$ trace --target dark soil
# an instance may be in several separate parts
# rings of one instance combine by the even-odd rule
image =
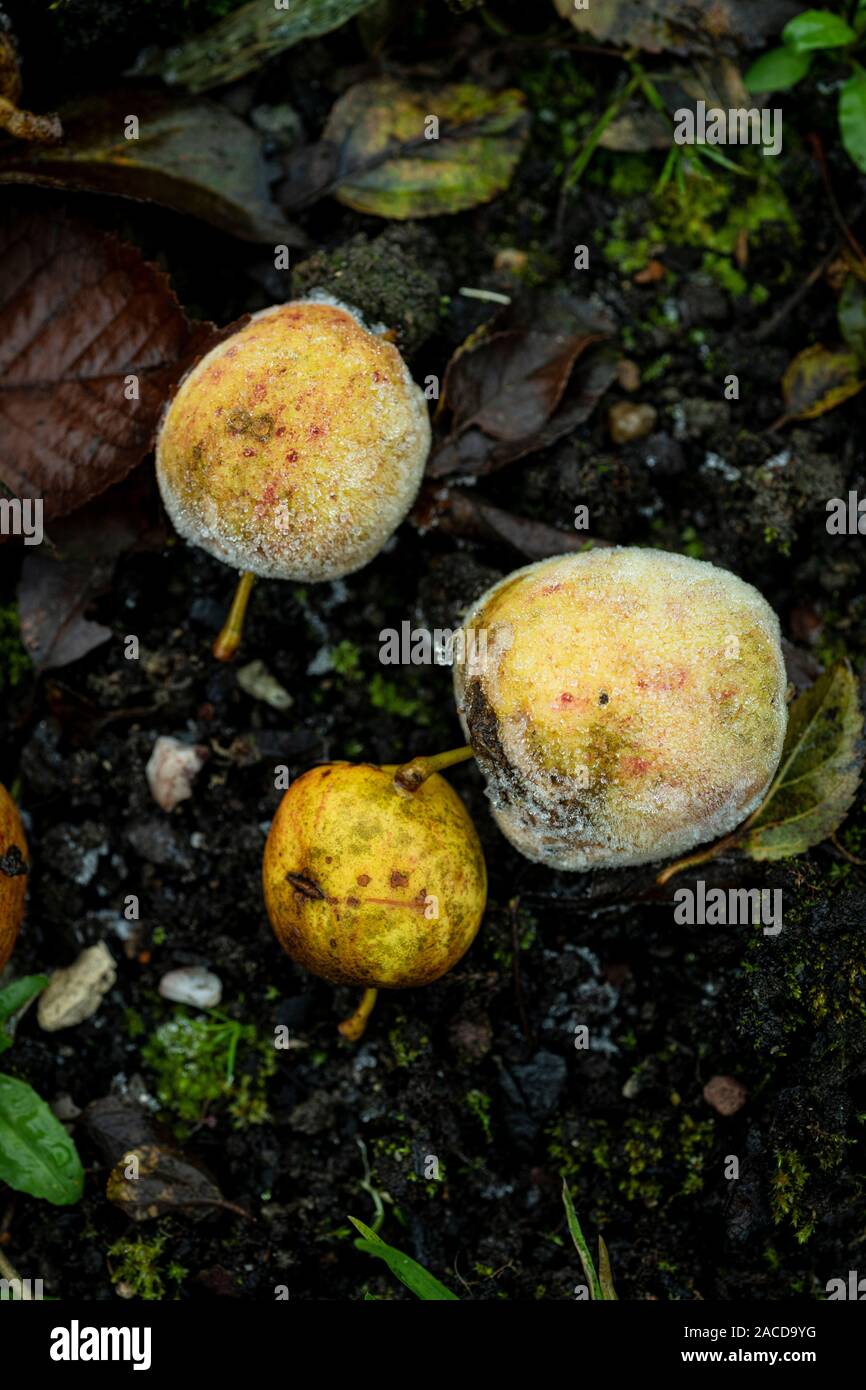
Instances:
[[[786,926],[777,940],[750,928],[679,927],[652,868],[567,876],[521,859],[494,827],[474,764],[448,774],[475,817],[490,872],[490,902],[478,941],[452,974],[427,989],[383,996],[359,1047],[340,1041],[335,1026],[357,1001],[298,970],[277,946],[262,907],[260,861],[282,763],[295,775],[321,758],[391,762],[462,743],[444,668],[379,666],[379,630],[402,623],[449,627],[492,579],[526,562],[518,550],[405,526],[373,565],[344,582],[307,587],[261,582],[255,590],[239,665],[260,658],[294,698],[283,714],[248,696],[209,652],[235,583],[231,571],[173,537],[165,521],[160,539],[119,559],[111,587],[89,612],[113,638],[73,666],[11,680],[5,651],[0,780],[18,792],[33,856],[27,920],[9,973],[49,972],[104,939],[118,964],[118,982],[93,1018],[65,1033],[43,1034],[31,1009],[3,1066],[78,1111],[114,1092],[155,1112],[249,1216],[173,1214],[136,1227],[106,1198],[107,1160],[83,1114],[73,1129],[88,1175],[82,1203],[63,1209],[2,1190],[0,1230],[8,1258],[55,1296],[113,1299],[125,1241],[166,1239],[151,1255],[166,1297],[272,1300],[279,1284],[299,1299],[411,1298],[385,1269],[354,1249],[348,1214],[373,1222],[372,1187],[386,1205],[382,1237],[413,1255],[465,1299],[569,1299],[582,1276],[563,1221],[563,1176],[591,1241],[602,1230],[622,1299],[814,1299],[861,1258],[864,1204],[864,908],[866,817],[862,792],[837,840],[769,869],[731,856],[705,868],[708,884],[782,887]],[[782,412],[779,379],[792,355],[815,340],[837,341],[834,294],[822,277],[791,306],[788,302],[840,237],[821,178],[799,136],[822,130],[838,197],[850,216],[864,190],[835,137],[833,112],[812,87],[791,107],[780,177],[793,217],[751,233],[742,294],[708,268],[700,245],[667,244],[667,280],[642,285],[605,251],[615,234],[637,249],[653,214],[646,186],[626,189],[623,170],[659,172],[660,156],[598,154],[575,199],[559,208],[566,136],[579,142],[605,108],[621,64],[552,45],[549,16],[509,3],[494,8],[518,33],[534,28],[539,44],[498,39],[478,19],[431,0],[387,52],[393,64],[523,88],[536,114],[530,146],[508,193],[474,212],[402,226],[355,214],[328,197],[299,215],[318,263],[296,270],[294,292],[322,283],[398,327],[416,379],[443,374],[451,353],[497,306],[459,296],[461,285],[517,293],[514,278],[492,266],[502,248],[526,250],[533,281],[562,282],[613,313],[624,352],[645,373],[636,394],[614,387],[586,426],[556,446],[477,483],[478,496],[571,534],[575,504],[590,506],[590,537],[686,551],[732,569],[757,586],[780,615],[797,685],[839,654],[863,672],[866,643],[863,538],[827,535],[826,500],[865,487],[866,392],[819,419],[770,431]],[[260,1104],[236,1115],[217,1097],[188,1125],[158,1099],[151,1039],[175,1010],[156,991],[166,970],[204,964],[223,981],[223,1010],[269,1040],[283,1023],[293,1041],[268,1075],[264,1050],[241,1046],[237,1067]],[[222,323],[289,295],[269,249],[238,243],[197,222],[142,204],[34,193],[115,229],[163,265],[190,313]],[[146,40],[124,6],[79,1],[80,33],[65,19],[50,58],[21,18],[31,100],[120,76]],[[337,94],[375,66],[352,27],[289,53],[220,98],[243,113],[262,101],[290,101],[313,139]],[[143,772],[158,734],[180,735],[210,751],[191,798],[167,816],[154,804]],[[659,418],[649,437],[617,447],[606,429],[609,405],[632,398],[655,406]],[[702,1096],[716,1075],[739,1079],[747,1102],[725,1119]],[[13,604],[22,551],[6,546],[0,557],[0,603]],[[160,521],[149,460],[136,503]],[[147,6],[165,43],[179,7]],[[571,269],[578,243],[590,246],[590,270]],[[140,899],[140,923],[122,916],[129,894]],[[727,375],[739,376],[740,400],[723,399]],[[126,635],[140,638],[140,660],[124,658]],[[730,1155],[739,1158],[739,1181],[725,1177]],[[577,1048],[575,1028],[586,1024],[590,1047]],[[424,1177],[436,1156],[441,1180]]]

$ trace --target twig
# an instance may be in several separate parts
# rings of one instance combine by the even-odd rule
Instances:
[[[822,143],[819,137],[815,132],[808,136],[822,179],[833,216],[843,235],[860,261],[866,264],[866,254],[854,235],[844,217],[835,196],[830,179]]]
[[[839,241],[826,254],[805,280],[779,308],[774,315],[761,326],[755,333],[756,341],[764,341],[774,333],[779,325],[783,322],[821,276],[839,250]]]
[[[859,858],[846,849],[838,839],[838,833],[834,832],[830,837],[830,841],[846,860],[857,866],[866,867],[866,860]]]

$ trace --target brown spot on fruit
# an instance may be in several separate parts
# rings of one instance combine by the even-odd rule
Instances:
[[[393,870],[390,876],[389,883],[392,888],[400,888],[408,886],[409,879],[409,875],[396,870]]]
[[[297,893],[310,900],[324,900],[326,896],[321,887],[310,877],[301,874],[287,873],[285,877]]]
[[[356,882],[360,887],[365,887],[371,882],[370,876],[364,873],[357,876]]]

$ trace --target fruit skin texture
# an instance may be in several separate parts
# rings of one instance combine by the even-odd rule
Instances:
[[[178,533],[230,566],[262,576],[308,582],[334,579],[359,569],[373,559],[408,512],[418,491],[430,445],[430,424],[425,400],[395,346],[370,331],[345,306],[312,300],[292,302],[261,311],[247,325],[211,350],[183,380],[161,423],[156,452],[157,474],[164,504]]]
[[[11,955],[23,917],[27,880],[26,866],[29,862],[27,843],[17,808],[5,788],[0,784],[0,972],[4,968]]]
[[[279,943],[296,962],[332,983],[383,989],[409,988],[431,983],[447,972],[468,950],[480,925],[486,900],[486,865],[474,826],[459,796],[441,776],[433,774],[413,795],[403,795],[392,787],[395,768],[340,762],[313,768],[295,781],[284,795],[270,829],[264,854],[263,885],[268,914]],[[432,898],[438,899],[438,918],[426,916]]]
[[[787,722],[786,676],[777,617],[758,591],[731,573],[678,554],[632,548],[608,548],[548,559],[514,572],[484,594],[466,615],[466,629],[486,629],[487,659],[481,670],[455,664],[455,694],[462,724],[487,780],[494,815],[505,836],[528,858],[565,870],[633,866],[683,854],[696,845],[730,832],[759,805],[779,764]]]

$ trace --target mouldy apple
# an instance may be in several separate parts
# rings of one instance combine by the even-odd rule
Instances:
[[[785,671],[778,620],[759,592],[730,572],[677,554],[632,548],[610,548],[552,558],[514,572],[484,594],[466,616],[467,644],[472,629],[485,631],[487,659],[482,670],[455,666],[455,691],[460,718],[486,779],[495,818],[508,839],[527,857],[567,871],[634,865],[679,855],[738,826],[761,802],[779,762],[787,723]]]
[[[15,805],[5,788],[0,783],[0,972],[11,956],[23,917],[27,883],[28,847],[19,815]]]
[[[359,1018],[342,1027],[345,1036],[358,1037],[379,989],[410,988],[435,982],[465,954],[479,928],[486,900],[486,866],[475,828],[459,796],[441,776],[431,775],[411,795],[396,790],[393,779],[397,768],[338,762],[313,768],[295,781],[284,795],[271,826],[264,853],[263,888],[269,918],[280,944],[295,961],[333,984],[355,984],[367,990]]]
[[[365,326],[351,308],[321,299],[290,302],[261,311],[244,327],[211,350],[183,380],[162,421],[156,447],[157,474],[162,497],[175,528],[183,537],[244,574],[243,608],[253,575],[305,582],[330,580],[352,573],[373,559],[409,511],[419,486],[431,442],[426,401],[394,345]]]

